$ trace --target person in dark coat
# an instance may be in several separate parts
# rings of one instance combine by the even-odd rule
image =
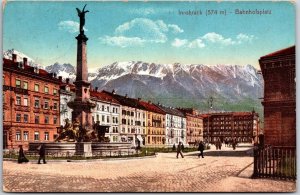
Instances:
[[[236,140],[233,140],[232,143],[233,150],[237,149],[236,148]]]
[[[204,144],[201,140],[198,147],[198,149],[200,152],[198,156],[200,158],[201,155],[203,159],[204,158],[203,154],[204,148]]]
[[[19,148],[19,150],[18,163],[22,163],[25,162],[26,163],[30,161],[25,157],[25,156],[22,146],[23,145],[19,145],[20,150]]]
[[[177,154],[176,158],[178,158],[179,153],[183,159],[184,157],[182,153],[182,144],[180,141],[177,147]]]
[[[45,157],[46,152],[45,151],[45,146],[43,143],[40,147],[39,151],[39,155],[38,164],[42,164],[40,163],[41,159],[43,159],[43,163],[46,164]]]

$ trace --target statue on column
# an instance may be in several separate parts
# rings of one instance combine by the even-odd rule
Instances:
[[[78,13],[78,15],[80,19],[80,34],[84,34],[83,26],[85,25],[85,13],[90,12],[87,10],[85,11],[86,4],[83,9],[82,8],[82,12],[80,9],[76,8],[76,9]]]

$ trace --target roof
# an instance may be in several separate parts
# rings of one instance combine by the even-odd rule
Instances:
[[[142,105],[147,111],[153,112],[161,114],[166,114],[165,112],[154,104],[139,100],[138,99],[138,103]]]
[[[105,92],[100,92],[92,90],[90,90],[90,97],[93,97],[103,101],[111,102],[113,103],[120,104],[120,102],[116,99],[108,94],[104,93]]]
[[[14,62],[13,60],[9,59],[3,58],[3,68],[5,68],[13,70],[18,71],[22,74],[27,74],[32,77],[38,76],[41,78],[47,79],[47,81],[51,80],[54,83],[58,83],[59,81],[57,78],[56,79],[52,73],[48,73],[47,71],[42,69],[37,69],[39,70],[38,73],[35,73],[34,70],[36,68],[28,65],[24,65],[24,68],[21,68],[19,67],[21,63],[23,66],[22,62]]]
[[[235,116],[250,116],[254,113],[252,112],[220,112],[218,113],[209,113],[199,115],[203,117],[205,117],[203,118],[210,116],[215,116],[219,115],[220,116],[225,115],[223,116],[227,115],[226,116],[230,115]],[[255,115],[257,115],[259,114],[254,112]]]
[[[159,104],[160,105],[155,105],[157,106],[161,109],[168,114],[174,115],[182,117],[185,117],[185,115],[180,111],[175,108],[169,107],[164,106]]]
[[[144,110],[146,110],[142,105],[138,104],[136,99],[131,98],[124,96],[123,96],[113,93],[103,90],[102,92],[114,98],[115,99],[121,104],[125,106],[136,108]]]
[[[296,51],[295,46],[293,46],[280,50],[274,52],[261,57],[261,58],[276,57],[282,56],[295,54]]]

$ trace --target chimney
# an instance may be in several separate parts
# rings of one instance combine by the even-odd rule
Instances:
[[[66,78],[66,83],[69,84],[70,79],[68,78]]]
[[[98,87],[95,87],[95,91],[97,92],[98,91]]]
[[[139,101],[142,99],[139,97],[138,100]]]
[[[112,94],[115,94],[115,90],[113,88]]]
[[[152,103],[149,99],[148,103],[151,104]]]
[[[128,98],[128,96],[129,95],[125,94],[125,98]]]
[[[23,65],[25,66],[29,65],[26,63],[28,63],[28,59],[25,57],[23,57]]]
[[[59,76],[58,78],[61,83],[62,81],[62,76]]]
[[[17,62],[17,55],[16,54],[12,54],[12,60],[13,62]]]

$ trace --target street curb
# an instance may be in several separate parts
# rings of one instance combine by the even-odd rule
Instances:
[[[238,173],[237,172],[237,177],[246,178],[250,178],[248,179],[252,178],[253,172],[253,167],[252,167],[254,163],[253,161],[252,163],[251,163],[245,167]]]

